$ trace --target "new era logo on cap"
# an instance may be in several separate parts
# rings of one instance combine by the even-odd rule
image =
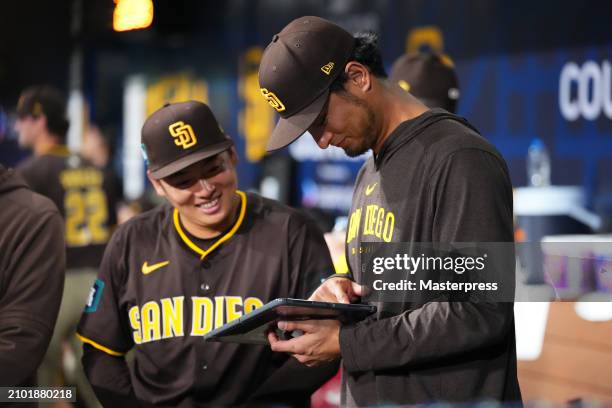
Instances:
[[[259,82],[262,94],[273,108],[280,114],[281,118],[271,136],[267,146],[268,150],[277,150],[291,143],[304,133],[320,113],[329,95],[329,88],[332,83],[343,70],[353,51],[355,40],[352,35],[340,27],[319,17],[307,16],[292,21],[279,33],[275,35],[263,54],[259,70]]]
[[[330,75],[331,72],[334,66],[334,63],[332,62],[330,62],[322,67],[321,66],[321,71],[325,73],[326,75]]]
[[[206,104],[195,101],[182,102],[184,103],[167,104],[155,112],[146,120],[142,130],[142,141],[143,149],[152,176],[158,179],[166,177],[201,160],[211,157],[228,149],[233,145],[232,141],[224,135],[211,110]]]

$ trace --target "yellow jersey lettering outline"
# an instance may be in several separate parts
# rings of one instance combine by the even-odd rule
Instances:
[[[359,238],[359,233],[361,230],[361,237],[375,237],[385,242],[391,242],[395,231],[395,216],[393,212],[389,211],[383,207],[376,204],[370,204],[360,208],[355,209],[350,215],[346,235],[346,243],[350,244],[354,239]],[[354,247],[349,250],[350,255],[355,255],[357,250]],[[377,184],[375,183],[368,188],[372,191]]]
[[[321,71],[325,73],[326,75],[330,75],[331,72],[334,67],[334,63],[333,62],[329,62],[329,63],[321,67]]]
[[[346,243],[350,243],[353,239],[357,237],[361,221],[361,217],[362,209],[358,207],[351,215],[349,221],[349,225],[347,230],[346,239]]]
[[[183,121],[179,121],[172,124],[168,127],[170,133],[175,139],[174,141],[177,146],[181,146],[184,150],[193,146],[198,142],[192,128],[189,124],[185,124]]]
[[[128,313],[134,344],[142,344],[162,340],[190,336],[203,336],[215,328],[225,324],[263,306],[264,302],[260,299],[255,297],[244,297],[237,295],[233,296],[205,297],[192,296],[190,300],[184,296],[170,297],[152,300],[140,305],[135,305],[130,308]]]
[[[281,112],[286,110],[284,109],[286,109],[284,105],[280,100],[273,92],[269,91],[265,88],[261,88],[260,91],[266,100],[277,112]]]
[[[145,261],[142,266],[142,272],[145,276],[153,272],[158,269],[168,265],[171,261],[166,261],[157,263],[149,266],[147,261]]]

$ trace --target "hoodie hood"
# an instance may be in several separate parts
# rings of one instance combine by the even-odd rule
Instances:
[[[24,180],[13,171],[15,170],[6,168],[0,163],[0,194],[4,194],[11,191],[22,188],[28,188],[28,187]]]
[[[458,122],[479,134],[478,130],[473,127],[467,120],[462,117],[450,113],[443,109],[435,108],[427,111],[413,119],[407,120],[398,125],[385,141],[382,146],[380,152],[376,155],[374,160],[377,171],[384,161],[399,149],[430,126],[440,121],[450,119]]]

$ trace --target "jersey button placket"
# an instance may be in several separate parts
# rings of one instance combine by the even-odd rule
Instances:
[[[209,292],[211,288],[209,284],[207,283],[203,283],[200,285],[200,289],[203,293],[207,293]]]

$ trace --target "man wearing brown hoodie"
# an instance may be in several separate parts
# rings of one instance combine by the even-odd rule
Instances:
[[[310,299],[347,302],[365,294],[361,286],[368,283],[368,249],[375,245],[409,243],[444,244],[505,242],[511,248],[513,239],[511,183],[503,157],[466,120],[440,109],[430,109],[407,92],[388,82],[375,36],[371,34],[354,36],[335,24],[317,17],[307,16],[294,20],[275,36],[264,52],[259,71],[261,93],[281,117],[268,143],[268,151],[283,148],[308,131],[321,148],[340,147],[351,157],[371,151],[356,180],[346,240],[346,252],[350,273],[326,280]],[[281,340],[270,332],[271,350],[290,353],[304,364],[311,366],[342,357],[343,371],[342,406],[363,406],[419,404],[438,401],[469,402],[485,399],[519,401],[521,397],[516,371],[514,320],[511,297],[490,302],[456,301],[456,294],[415,299],[408,290],[399,293],[401,299],[379,299],[377,315],[351,326],[332,320],[293,322],[278,322],[281,330],[302,330],[304,335],[288,340]],[[514,282],[514,256],[505,265],[507,282]]]
[[[61,301],[64,280],[65,258],[63,223],[59,213],[54,204],[48,199],[31,191],[22,179],[12,171],[0,165],[0,349],[0,386],[36,386],[36,371],[41,362],[49,344]]]

